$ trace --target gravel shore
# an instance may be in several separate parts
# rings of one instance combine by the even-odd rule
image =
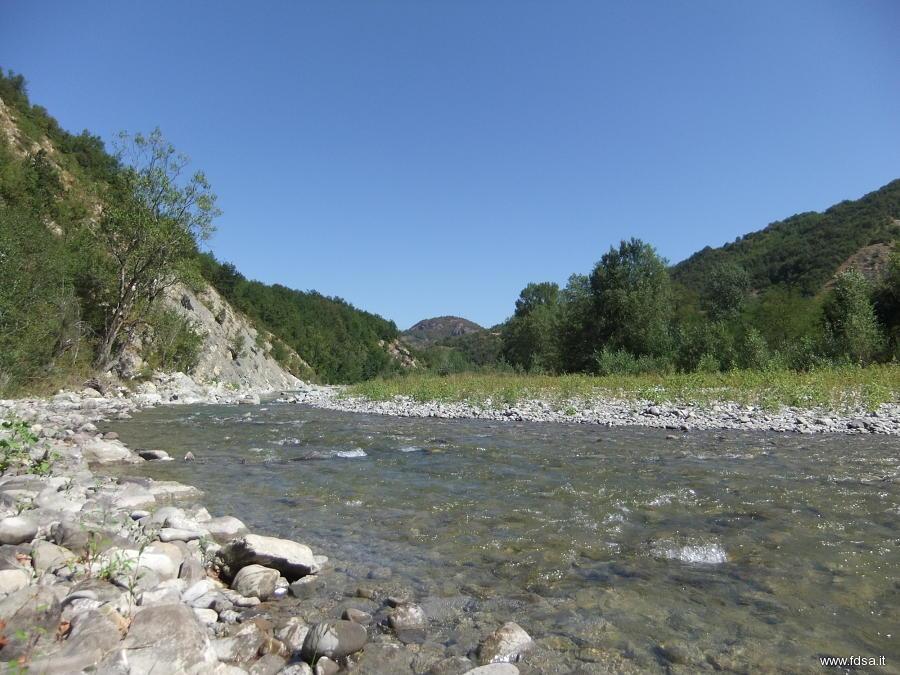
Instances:
[[[79,392],[62,392],[48,399],[0,401],[0,420],[20,419],[38,440],[20,452],[5,452],[5,469],[0,478],[0,648],[1,661],[28,673],[197,673],[271,675],[331,674],[341,672],[392,673],[402,664],[405,671],[441,674],[511,675],[520,671],[511,663],[533,644],[527,633],[511,622],[487,632],[481,644],[466,654],[453,653],[425,639],[428,617],[403,591],[367,586],[351,594],[333,592],[328,583],[334,565],[302,543],[251,532],[236,516],[208,513],[198,489],[177,482],[127,476],[127,466],[149,461],[192,461],[191,456],[171,457],[159,450],[132,452],[113,432],[100,433],[97,423],[128,416],[141,407],[163,404],[209,403],[256,404],[266,392],[199,385],[184,375],[173,375],[140,385],[135,392],[98,383]],[[0,440],[15,441],[13,428],[2,429]]]
[[[561,401],[541,400],[522,400],[513,405],[463,402],[419,402],[402,396],[389,401],[376,401],[346,396],[340,387],[310,387],[305,390],[282,395],[280,401],[350,412],[408,417],[467,418],[514,422],[541,422],[595,424],[611,427],[626,426],[656,427],[685,432],[693,430],[744,430],[809,433],[889,434],[900,435],[900,404],[883,405],[877,411],[785,408],[776,411],[726,402],[704,405],[680,405],[656,403],[645,400],[626,400],[614,399],[592,400],[574,399]]]

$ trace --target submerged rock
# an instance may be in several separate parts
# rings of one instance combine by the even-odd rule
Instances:
[[[516,661],[522,654],[533,646],[533,642],[529,634],[515,622],[507,622],[503,626],[483,640],[478,649],[478,657],[481,664]]]

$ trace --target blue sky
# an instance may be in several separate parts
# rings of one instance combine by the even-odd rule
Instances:
[[[120,129],[147,131],[157,126],[209,176],[224,212],[210,246],[219,258],[233,261],[249,277],[338,296],[395,320],[402,329],[429,315],[457,314],[490,326],[510,314],[518,292],[528,281],[565,281],[571,272],[587,272],[609,246],[630,235],[649,240],[672,262],[786,216],[859,196],[900,176],[900,7],[896,1],[680,2],[383,1],[379,2],[45,2],[5,1],[0,18],[0,64],[28,77],[32,100],[45,106],[70,130],[88,129],[108,139]]]

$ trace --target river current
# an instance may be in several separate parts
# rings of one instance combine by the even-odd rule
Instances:
[[[332,558],[330,591],[349,599],[361,585],[410,595],[431,617],[427,638],[453,654],[467,654],[488,631],[515,619],[537,642],[521,666],[523,672],[694,672],[698,670],[820,672],[819,656],[886,656],[886,673],[900,666],[900,441],[892,437],[724,432],[676,433],[655,429],[382,417],[272,403],[259,406],[170,406],[141,411],[131,419],[108,423],[131,448],[165,449],[179,461],[147,463],[127,472],[193,484],[206,492],[202,501],[214,515],[235,514],[256,532],[295,539]],[[190,464],[179,460],[188,450],[198,458]]]

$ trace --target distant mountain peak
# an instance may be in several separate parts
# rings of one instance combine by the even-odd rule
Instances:
[[[442,316],[421,320],[401,334],[401,338],[409,344],[422,347],[439,342],[447,338],[483,331],[483,327],[469,320],[455,316]]]

